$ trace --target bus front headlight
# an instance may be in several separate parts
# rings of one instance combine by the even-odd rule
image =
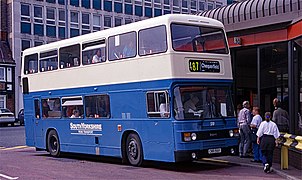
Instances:
[[[234,134],[233,130],[229,130],[229,134],[231,138],[232,136],[233,138]]]
[[[197,138],[197,137],[196,133],[192,133],[191,136],[191,138],[194,142]]]

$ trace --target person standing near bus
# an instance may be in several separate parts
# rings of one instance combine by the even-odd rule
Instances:
[[[252,112],[254,116],[253,115],[252,121],[250,125],[251,129],[251,136],[252,146],[254,157],[254,159],[250,161],[252,162],[262,162],[262,155],[261,150],[258,144],[257,143],[257,136],[256,134],[262,121],[262,117],[260,115],[260,111],[259,107],[253,107],[253,111]]]
[[[249,101],[244,101],[243,104],[243,109],[241,109],[238,115],[238,124],[240,136],[239,153],[239,154],[241,158],[246,157],[248,157],[247,152],[250,146],[250,128],[249,126],[251,122],[251,117],[249,108],[250,106]]]
[[[262,160],[264,167],[264,172],[268,173],[272,171],[272,167],[273,153],[275,146],[279,145],[278,144],[277,139],[280,135],[277,125],[272,121],[271,120],[271,114],[270,112],[266,112],[265,115],[265,121],[263,121],[260,125],[258,130],[257,133],[258,138],[257,139],[257,143],[261,145],[260,146],[262,153]]]
[[[273,113],[273,117],[272,120],[277,124],[278,128],[281,132],[288,132],[289,130],[289,116],[286,110],[283,109],[282,110],[280,101],[276,98],[273,100],[273,104],[275,108],[275,109]]]

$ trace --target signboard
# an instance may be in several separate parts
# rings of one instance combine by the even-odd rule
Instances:
[[[220,66],[219,61],[213,61],[197,60],[189,60],[189,70],[192,72],[208,72],[219,73],[220,71]]]

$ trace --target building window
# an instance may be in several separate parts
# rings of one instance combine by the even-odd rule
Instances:
[[[44,36],[44,29],[43,24],[34,24],[34,35],[43,36]]]
[[[164,10],[164,14],[171,14],[171,11],[167,10]]]
[[[93,0],[93,9],[100,10],[101,10],[101,0]]]
[[[155,92],[148,92],[146,96],[147,100],[147,107],[148,117],[154,118],[152,117],[159,118],[166,118],[170,117],[169,99],[166,91],[159,91]]]
[[[132,15],[133,15],[133,8],[132,4],[125,4],[125,14]]]
[[[93,96],[86,96],[85,99],[86,117],[89,118],[110,118],[110,105],[109,96],[107,95],[95,95]]]
[[[199,4],[199,9],[200,11],[204,11],[206,9],[204,8],[205,2],[204,1],[200,1]]]
[[[178,7],[179,7],[180,3],[179,5],[179,0],[173,0],[173,6]]]
[[[65,0],[58,0],[58,3],[61,5],[65,5]]]
[[[105,11],[112,12],[112,1],[104,0],[104,9]]]
[[[66,35],[65,34],[65,27],[59,27],[59,38],[64,39]]]
[[[161,16],[162,14],[162,10],[160,9],[156,9],[155,7],[154,12],[154,16],[156,17],[157,16]]]
[[[5,67],[0,67],[0,81],[6,81],[5,72]]]
[[[38,6],[34,6],[34,17],[37,18],[43,18],[43,12],[42,7]]]
[[[191,0],[191,9],[195,9],[193,10],[197,9],[197,1],[195,0]]]
[[[208,3],[208,10],[210,10],[214,9],[214,4],[209,2]]]
[[[35,48],[37,46],[43,45],[43,42],[41,41],[35,41],[34,44]]]
[[[23,51],[28,48],[30,48],[30,40],[21,40],[21,50]]]
[[[70,37],[74,37],[79,35],[79,13],[77,12],[71,12],[70,15],[71,15],[70,30]]]
[[[70,29],[70,37],[75,37],[81,35],[79,33],[79,29],[71,28]]]
[[[66,68],[68,68],[78,66],[80,65],[80,45],[78,44],[70,46],[61,48],[60,48],[59,52],[60,66],[61,69]]]
[[[87,8],[85,9],[90,9],[90,0],[82,0],[81,3],[82,7]]]
[[[116,2],[114,4],[114,12],[118,13],[122,13],[122,3]]]
[[[126,18],[125,20],[125,24],[129,24],[132,23],[132,19],[130,19]]]
[[[0,95],[0,108],[6,108],[6,96],[4,95]]]
[[[216,8],[218,8],[222,7],[222,3],[218,2],[216,2]]]
[[[46,0],[46,2],[51,3],[57,3],[55,1],[57,0]]]
[[[56,26],[54,26],[46,25],[46,35],[49,37],[56,37]]]
[[[94,32],[97,31],[101,30],[101,17],[98,15],[93,15],[93,30]]]
[[[188,0],[182,0],[182,7],[184,8],[188,8]]]
[[[152,8],[150,7],[145,7],[145,16],[150,18],[151,16],[152,18]]]
[[[70,5],[74,6],[79,7],[79,0],[70,0]]]
[[[115,20],[115,27],[123,25],[122,24],[122,18],[116,17]]]
[[[47,19],[55,20],[53,19],[55,19],[55,9],[51,8],[47,8]]]
[[[164,0],[164,5],[170,5],[170,0]]]
[[[30,16],[30,6],[27,4],[21,4],[21,15],[24,16]]]
[[[104,26],[105,28],[109,28],[112,27],[112,18],[109,16],[104,16]]]
[[[78,18],[79,20],[78,14],[80,13],[76,12],[71,12],[71,22],[73,23],[77,23],[79,22]]]
[[[138,16],[142,16],[143,15],[142,10],[142,6],[135,6],[135,15]]]
[[[27,34],[31,34],[31,23],[23,22],[21,22],[21,33]]]
[[[86,34],[90,33],[90,14],[83,13],[82,16],[82,34]]]

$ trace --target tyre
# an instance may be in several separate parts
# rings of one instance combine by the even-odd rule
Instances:
[[[55,130],[51,130],[48,135],[47,138],[47,147],[49,152],[51,156],[58,157],[59,157],[60,153],[60,144],[58,136],[56,131]]]
[[[143,162],[143,152],[141,143],[140,139],[137,134],[132,133],[127,137],[125,150],[126,152],[127,160],[129,163],[130,164],[134,166],[141,166]]]

